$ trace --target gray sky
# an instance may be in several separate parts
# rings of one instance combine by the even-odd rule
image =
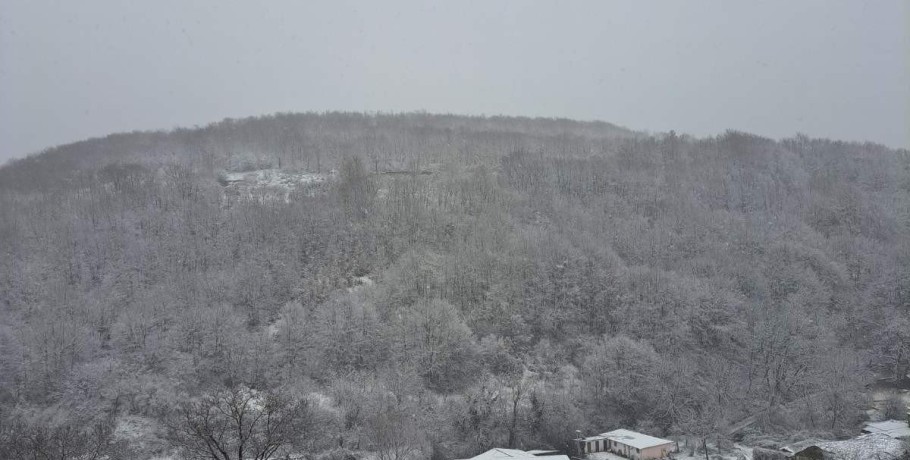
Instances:
[[[874,141],[897,147],[910,147],[910,2],[894,0],[852,1],[450,1],[359,2],[223,1],[92,1],[1,0],[0,5],[0,161],[59,144],[121,131],[169,128],[279,111],[334,110],[428,111],[494,115],[499,114],[599,119],[643,130],[685,132],[701,136],[733,128],[777,138],[803,132],[811,136]]]

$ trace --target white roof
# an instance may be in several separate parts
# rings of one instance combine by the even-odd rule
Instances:
[[[521,450],[500,448],[493,448],[472,458],[471,460],[488,460],[514,458],[526,458],[534,456]]]
[[[594,435],[596,436],[591,436],[583,438],[580,438],[580,440],[587,441],[593,441],[607,439],[602,435]]]
[[[863,431],[870,433],[878,433],[886,435],[896,439],[906,437],[910,437],[910,427],[906,421],[894,420],[886,420],[888,421],[869,423],[864,427]]]
[[[851,459],[892,459],[897,458],[903,450],[903,443],[886,435],[875,433],[858,436],[858,437],[848,440],[817,443],[817,446],[826,451],[834,453],[838,458]]]
[[[533,453],[515,449],[497,448],[493,448],[483,453],[471,458],[470,460],[495,460],[518,459],[530,459],[553,460],[569,460],[566,455],[553,455],[535,456]]]
[[[644,449],[656,446],[675,443],[674,441],[650,436],[629,430],[622,429],[618,429],[607,433],[603,433],[599,436],[639,449]]]

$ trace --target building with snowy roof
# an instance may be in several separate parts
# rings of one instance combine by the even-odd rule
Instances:
[[[579,455],[585,455],[598,452],[608,452],[620,455],[633,460],[647,460],[667,458],[671,452],[676,452],[678,447],[675,441],[655,437],[625,429],[619,429],[597,435],[575,440]]]
[[[910,425],[907,421],[897,420],[888,420],[886,421],[869,423],[861,430],[865,433],[874,433],[883,434],[895,439],[910,439]]]
[[[498,448],[493,448],[468,460],[514,460],[530,459],[543,460],[569,460],[568,456],[564,455],[559,455],[558,452],[550,450],[542,450],[526,451],[514,449]]]

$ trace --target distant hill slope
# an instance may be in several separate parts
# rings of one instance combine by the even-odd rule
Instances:
[[[309,423],[284,444],[290,451],[362,457],[369,451],[463,459],[492,446],[567,448],[576,431],[597,433],[624,427],[659,436],[722,436],[730,422],[754,413],[763,414],[751,428],[766,433],[847,433],[857,430],[868,402],[864,387],[873,375],[898,379],[910,372],[910,160],[908,151],[800,136],[777,141],[735,131],[704,139],[669,134],[645,135],[602,122],[452,115],[279,114],[166,132],[118,134],[50,149],[0,167],[0,456],[13,458],[31,448],[22,439],[102,444],[127,459],[191,446],[182,428],[203,412],[186,412],[227,395],[272,395]],[[125,423],[149,427],[141,439],[117,444],[114,428]],[[97,427],[92,436],[72,437],[73,428]]]
[[[488,117],[412,113],[381,115],[340,112],[322,114],[314,113],[280,114],[236,120],[229,119],[200,128],[166,131],[121,133],[50,148],[40,154],[12,161],[0,170],[0,186],[35,187],[52,187],[53,177],[43,178],[55,170],[67,175],[75,170],[96,169],[111,163],[133,162],[146,165],[176,162],[199,168],[241,168],[256,162],[276,167],[301,168],[316,171],[336,167],[342,156],[351,155],[400,169],[412,161],[428,162],[460,155],[479,155],[478,148],[541,148],[582,138],[588,142],[644,135],[604,122],[582,122],[573,120],[498,116]],[[34,178],[30,171],[34,164],[43,173]]]

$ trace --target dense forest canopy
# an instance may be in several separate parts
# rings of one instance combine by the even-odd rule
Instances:
[[[799,136],[778,141],[733,131],[709,138],[635,132],[606,123],[548,119],[411,114],[307,113],[222,121],[202,128],[120,134],[58,147],[0,167],[0,458],[45,451],[47,458],[132,458],[167,453],[194,458],[264,458],[298,452],[329,459],[376,454],[381,460],[466,458],[492,446],[565,449],[574,436],[625,427],[661,436],[724,437],[731,425],[749,415],[760,414],[750,433],[792,432],[846,433],[855,431],[868,403],[865,388],[872,378],[905,379],[910,366],[910,151]]]

